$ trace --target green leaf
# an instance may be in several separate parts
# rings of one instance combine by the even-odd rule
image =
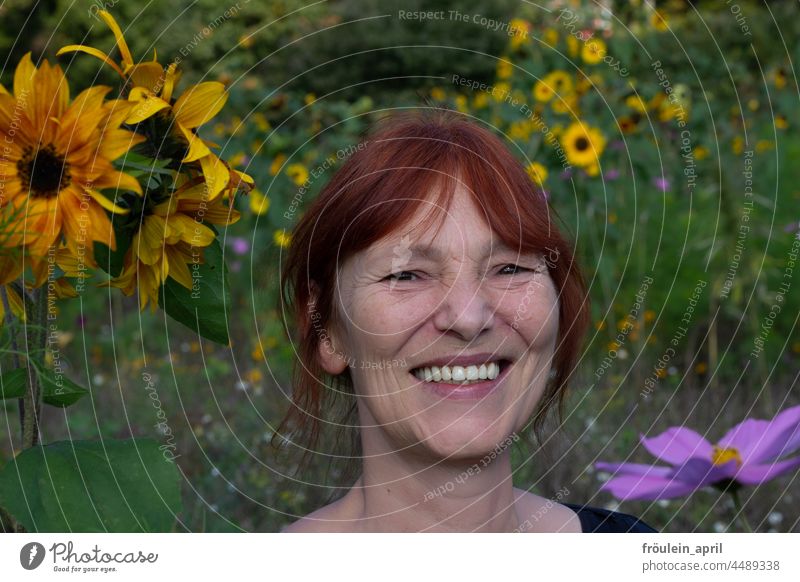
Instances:
[[[218,239],[203,249],[204,264],[190,264],[189,268],[192,275],[193,289],[187,289],[169,277],[159,292],[159,303],[168,315],[207,339],[222,344],[229,344],[227,325],[231,301],[226,268]]]
[[[17,368],[0,375],[0,399],[7,399],[20,398],[24,397],[28,378],[27,370],[23,368]]]
[[[45,368],[38,363],[34,363],[41,387],[43,400],[46,404],[63,408],[73,404],[88,393],[86,389],[75,383],[63,374]],[[0,399],[24,398],[28,380],[28,372],[26,368],[19,368],[10,371],[0,376]]]
[[[156,440],[149,439],[117,440],[108,439],[101,441],[65,441],[27,449],[8,462],[0,473],[0,504],[30,532],[158,532],[171,531],[181,507],[179,473],[174,462],[163,455]]]
[[[65,375],[45,368],[39,363],[35,363],[36,369],[43,392],[43,402],[49,405],[64,408],[76,402],[88,393],[88,390],[77,384],[71,380]]]

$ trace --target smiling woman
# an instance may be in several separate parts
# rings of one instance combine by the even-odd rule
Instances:
[[[456,112],[436,109],[391,114],[380,122],[312,203],[295,229],[283,273],[283,299],[298,327],[292,405],[277,434],[305,447],[304,461],[317,450],[322,422],[353,428],[362,473],[340,498],[288,526],[284,531],[557,531],[654,531],[631,516],[553,502],[513,486],[509,446],[531,425],[538,436],[549,410],[560,412],[568,381],[575,367],[589,322],[589,305],[584,281],[569,244],[558,231],[545,198],[499,137]],[[346,418],[331,418],[336,399],[351,403]]]

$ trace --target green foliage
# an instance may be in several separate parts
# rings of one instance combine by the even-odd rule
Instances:
[[[42,391],[43,403],[62,408],[72,405],[89,392],[60,372],[50,371],[34,361],[34,366]],[[0,378],[0,399],[10,399],[23,398],[25,393],[28,380],[28,370],[24,368],[18,368],[5,373]]]
[[[117,440],[108,439],[101,441],[66,441],[27,449],[12,460],[0,471],[0,505],[30,532],[165,532],[173,529],[177,513],[181,510],[179,475],[175,464],[163,456],[156,441],[149,439]]]
[[[203,263],[191,264],[190,270],[192,274],[193,288],[187,289],[169,277],[159,293],[159,304],[170,317],[195,331],[201,336],[222,344],[228,344],[228,320],[230,309],[230,288],[221,248],[219,243],[216,239],[212,244],[202,250]]]

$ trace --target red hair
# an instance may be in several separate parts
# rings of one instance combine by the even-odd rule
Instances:
[[[298,349],[293,371],[292,404],[275,434],[306,448],[300,467],[304,465],[308,454],[317,453],[321,423],[328,422],[349,430],[354,457],[360,454],[357,426],[351,423],[357,410],[349,368],[334,378],[326,373],[319,362],[320,329],[326,329],[335,318],[334,294],[338,264],[405,225],[431,192],[437,193],[435,203],[441,208],[448,208],[458,180],[462,180],[478,207],[491,210],[484,215],[492,231],[510,248],[544,255],[559,297],[559,331],[553,362],[555,376],[550,380],[534,415],[534,431],[538,437],[549,409],[556,404],[560,420],[567,384],[577,363],[590,319],[590,307],[584,279],[570,246],[552,222],[548,201],[501,139],[483,126],[452,110],[428,108],[390,114],[382,118],[312,202],[295,228],[282,273],[281,290],[282,310],[296,325],[296,334],[290,338]],[[329,419],[338,402],[336,394],[344,395],[345,405],[338,418]],[[298,437],[282,437],[284,430]]]

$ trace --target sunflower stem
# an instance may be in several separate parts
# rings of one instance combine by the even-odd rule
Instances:
[[[19,369],[21,366],[19,355],[16,330],[11,327],[14,325],[14,319],[12,314],[6,286],[2,285],[0,288],[0,295],[2,298],[2,303],[4,310],[5,325],[9,331],[13,365],[14,369]],[[23,432],[23,443],[24,441],[25,409],[24,398],[19,398],[18,401],[20,427]]]
[[[739,497],[738,488],[734,488],[731,492],[732,497],[736,513],[733,519],[740,522],[745,532],[749,533],[753,533],[752,527],[750,525],[745,514]]]

